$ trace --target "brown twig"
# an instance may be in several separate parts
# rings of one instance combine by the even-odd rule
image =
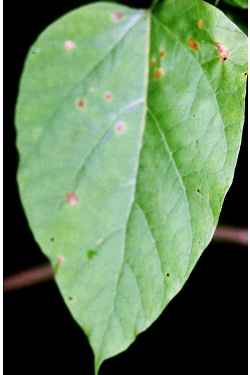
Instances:
[[[19,272],[4,279],[4,291],[11,291],[16,290],[54,279],[54,273],[50,264],[45,264],[43,265],[34,267],[26,271]],[[214,235],[213,239],[214,241],[232,243],[244,246],[248,246],[248,234],[247,229],[243,229],[226,226],[222,226],[217,228]],[[58,267],[64,261],[60,256],[58,259]]]
[[[53,279],[54,274],[53,273],[52,268],[49,264],[45,264],[43,265],[37,266],[27,270],[18,273],[5,278],[4,281],[4,291],[10,291],[19,289],[23,288],[40,283]]]
[[[244,246],[248,246],[248,233],[247,229],[230,227],[231,226],[221,226],[216,229],[213,239],[214,241],[232,243]]]

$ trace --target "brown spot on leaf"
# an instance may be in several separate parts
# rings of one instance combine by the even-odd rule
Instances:
[[[156,69],[154,73],[154,77],[157,79],[158,79],[162,77],[166,74],[165,69],[163,67],[159,67],[161,68]]]
[[[200,49],[199,48],[199,45],[197,41],[195,41],[191,36],[188,40],[188,45],[191,49],[196,50]]]
[[[226,61],[229,57],[229,51],[225,46],[223,43],[217,43],[216,46],[217,49],[219,54],[220,60],[222,63]]]
[[[74,192],[70,192],[66,194],[66,199],[67,203],[71,206],[73,206],[77,205],[79,201],[77,196]]]
[[[107,92],[104,93],[104,99],[109,102],[111,102],[113,98],[112,92],[107,91]]]
[[[155,57],[152,57],[150,61],[150,67],[154,67],[156,65],[156,61],[157,62]]]
[[[120,11],[117,11],[112,13],[112,18],[113,22],[120,22],[124,17],[124,13]]]
[[[76,48],[76,44],[72,41],[70,40],[68,40],[64,42],[64,48],[66,51],[71,50]]]
[[[160,48],[160,59],[165,59],[166,57],[166,52],[164,48]]]
[[[204,25],[204,21],[201,19],[200,18],[197,22],[197,26],[199,29],[203,29]]]
[[[78,98],[75,102],[75,104],[76,108],[80,110],[84,110],[85,106],[86,108],[86,103],[84,99],[82,98]]]

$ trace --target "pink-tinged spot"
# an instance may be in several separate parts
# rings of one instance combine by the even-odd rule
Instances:
[[[111,102],[113,98],[112,92],[108,92],[110,91],[104,93],[104,98],[106,101]]]
[[[76,44],[72,41],[70,40],[68,40],[64,42],[64,48],[66,51],[71,50],[76,48]]]
[[[69,192],[68,194],[67,192],[66,199],[67,203],[71,206],[76,206],[78,204],[79,200],[77,196],[74,192]]]
[[[115,22],[120,22],[124,17],[124,13],[119,11],[115,11],[117,12],[113,12],[112,15],[112,21]]]
[[[228,59],[229,58],[229,54],[230,54],[228,49],[226,48],[224,44],[220,43],[217,43],[216,46],[217,49],[219,54],[220,60],[222,63]]]
[[[114,129],[117,135],[121,135],[125,133],[124,132],[126,131],[126,126],[125,122],[121,121],[119,121],[115,124]]]
[[[196,50],[200,49],[199,48],[199,45],[197,41],[195,41],[191,36],[188,40],[188,45],[191,49]]]
[[[75,102],[75,104],[76,108],[80,110],[84,110],[84,109],[86,105],[86,103],[84,99],[82,98],[78,98]]]

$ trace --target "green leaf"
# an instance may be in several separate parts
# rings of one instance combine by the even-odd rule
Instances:
[[[245,9],[249,8],[248,7],[248,0],[224,0],[225,3],[238,7]]]
[[[73,316],[86,333],[95,354],[96,373],[104,360],[126,349],[140,332],[149,327],[183,286],[199,257],[210,241],[216,227],[223,200],[232,180],[240,144],[244,114],[246,55],[246,36],[216,8],[198,0],[168,0],[157,5],[151,10],[138,10],[108,3],[100,3],[82,7],[57,21],[40,36],[30,51],[22,77],[16,115],[20,161],[18,179],[22,201],[35,238],[56,269],[56,281]]]

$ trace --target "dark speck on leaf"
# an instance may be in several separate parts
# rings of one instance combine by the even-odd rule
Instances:
[[[170,277],[170,274],[168,273],[167,272],[166,277]]]
[[[87,255],[88,259],[92,259],[95,255],[96,257],[96,250],[90,249],[88,250],[87,251]]]

